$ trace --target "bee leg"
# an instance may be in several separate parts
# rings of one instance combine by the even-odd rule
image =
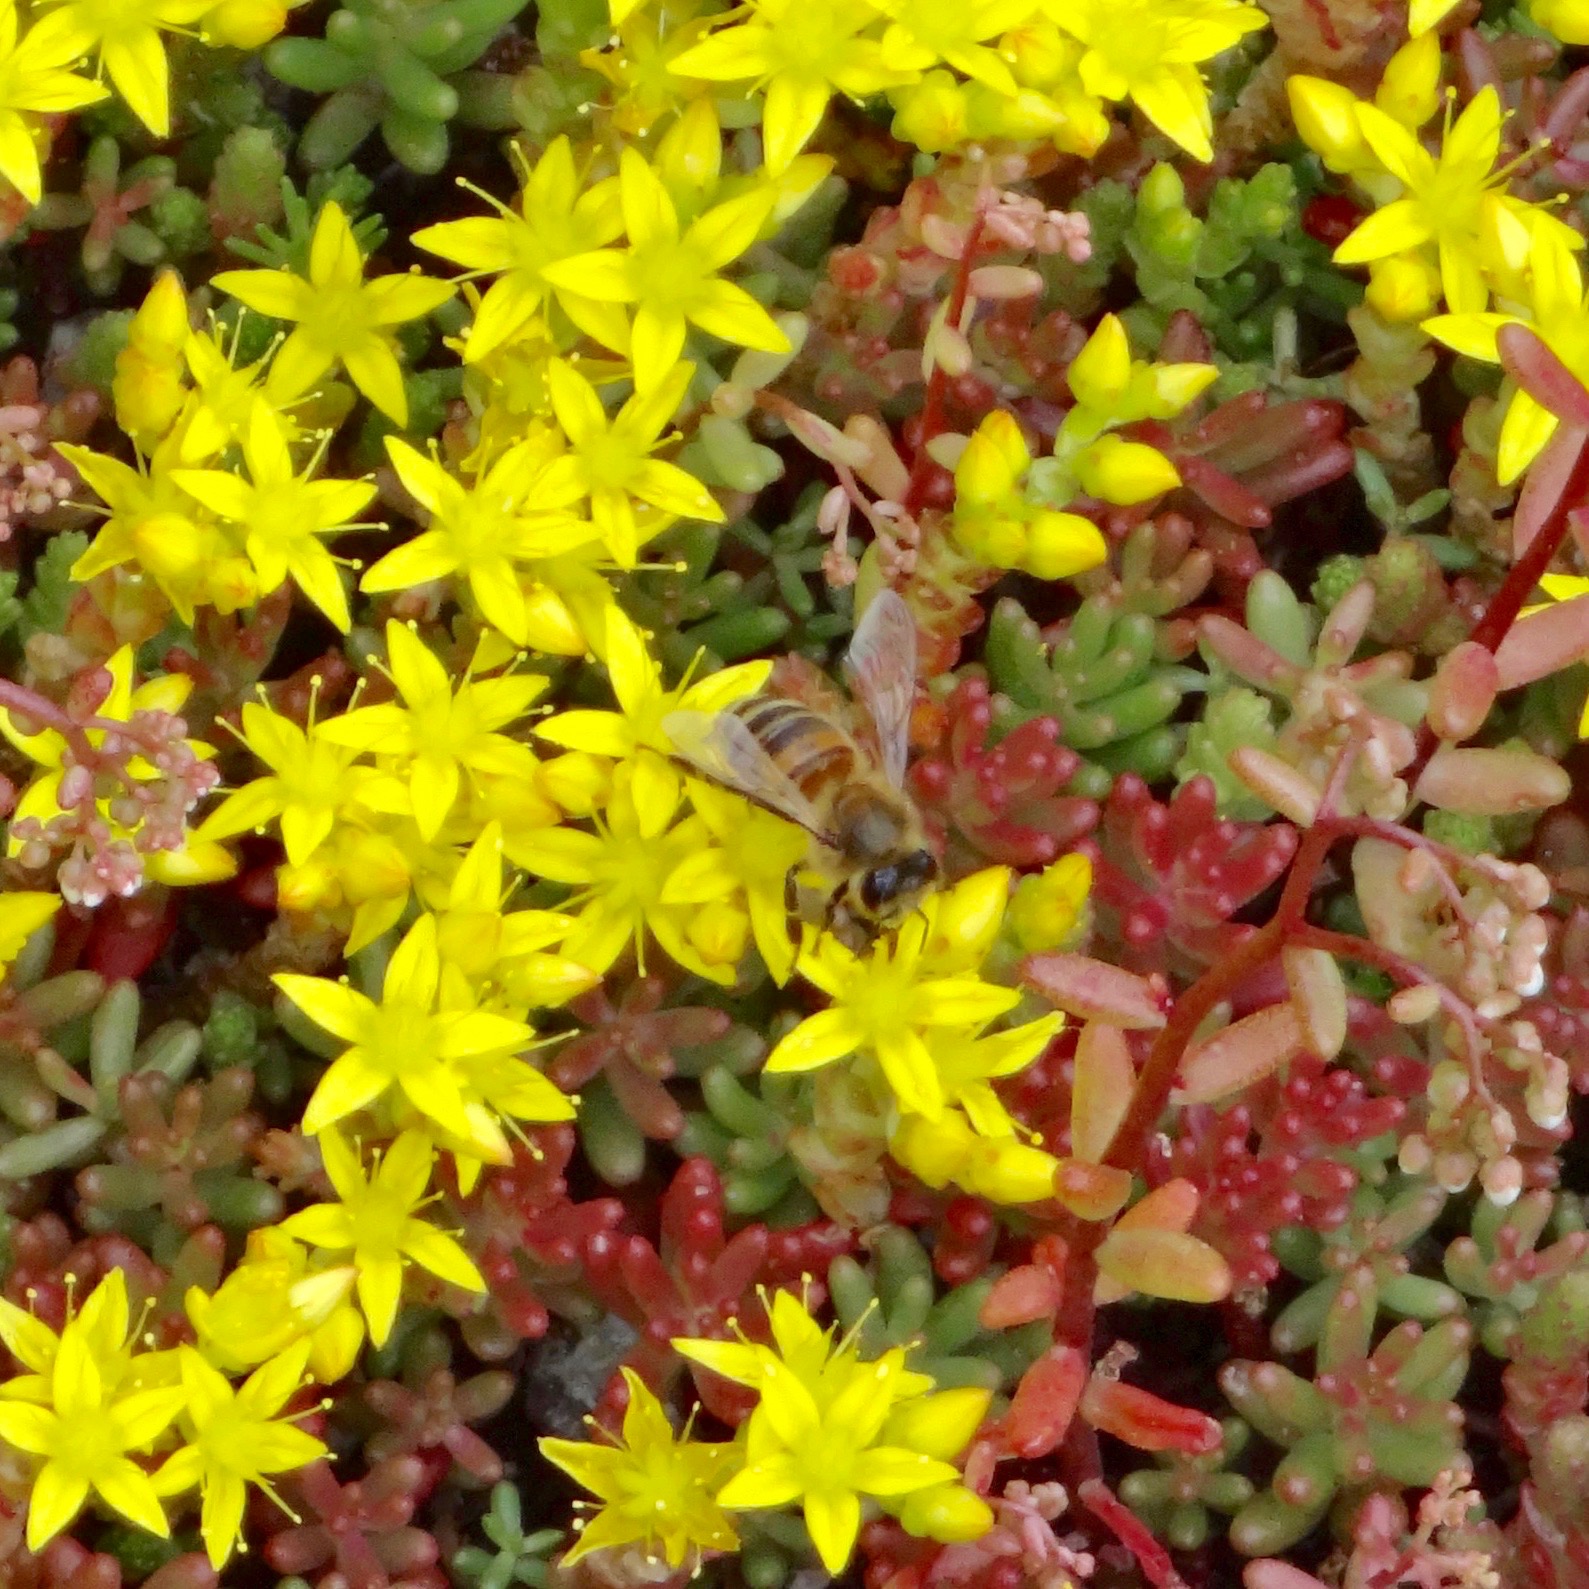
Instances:
[[[800,913],[800,891],[798,879],[799,866],[791,866],[786,875],[784,885],[784,899],[787,915],[796,919]]]
[[[823,919],[823,929],[830,932],[834,931],[837,918],[849,886],[847,882],[842,882],[829,895],[825,905]]]

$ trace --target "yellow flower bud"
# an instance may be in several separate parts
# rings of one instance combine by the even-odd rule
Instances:
[[[297,865],[283,864],[277,871],[277,897],[279,909],[288,914],[307,914],[315,911],[333,909],[342,902],[341,883],[334,867],[319,855]]]
[[[388,899],[407,894],[411,882],[413,870],[400,845],[386,834],[351,831],[343,827],[344,840],[339,849],[337,863],[344,896],[355,904],[378,898]]]
[[[1065,512],[1044,512],[1037,515],[1030,528],[1025,558],[1019,565],[1040,579],[1055,580],[1069,577],[1099,565],[1107,557],[1107,543],[1098,527],[1083,516]]]
[[[985,86],[974,82],[966,85],[969,124],[973,135],[979,138],[997,137],[1033,141],[1057,135],[1065,129],[1066,117],[1059,105],[1046,94],[1034,89],[1023,89],[1013,96],[999,94]]]
[[[1058,1162],[1052,1155],[1010,1136],[974,1139],[957,1182],[968,1191],[1002,1205],[1016,1206],[1045,1199],[1053,1195]]]
[[[967,137],[967,106],[964,91],[947,70],[938,69],[929,73],[918,83],[896,91],[892,96],[896,112],[892,128],[894,136],[927,152],[940,152],[965,142]]]
[[[144,868],[146,879],[172,887],[196,886],[226,879],[236,874],[238,863],[236,857],[222,844],[198,840],[190,835],[181,849],[155,852],[145,858]]]
[[[1155,364],[1148,366],[1150,390],[1144,403],[1142,418],[1167,419],[1180,413],[1217,379],[1218,368],[1210,363]]]
[[[1294,123],[1304,142],[1318,154],[1327,168],[1337,173],[1346,174],[1374,162],[1362,136],[1356,113],[1358,101],[1348,88],[1329,80],[1300,74],[1289,77],[1286,86]]]
[[[138,522],[130,535],[142,567],[160,580],[178,580],[199,568],[204,540],[194,523],[184,515],[172,512],[152,514]]]
[[[1146,501],[1178,486],[1181,482],[1179,474],[1172,462],[1156,449],[1143,443],[1128,441],[1114,435],[1105,435],[1083,451],[1074,462],[1078,480],[1089,495],[1116,505],[1128,505]]]
[[[1074,89],[1055,93],[1053,97],[1064,117],[1064,126],[1054,134],[1053,142],[1060,151],[1091,159],[1108,139],[1113,125],[1100,99],[1084,91],[1078,83]]]
[[[955,469],[957,499],[976,504],[1002,503],[1019,483],[1033,460],[1016,419],[1004,410],[996,410],[984,418],[967,442]]]
[[[590,650],[590,643],[569,605],[551,586],[535,583],[524,590],[524,643],[533,651],[545,651],[546,656],[585,656]]]
[[[350,1374],[365,1340],[365,1325],[359,1310],[350,1304],[344,1304],[336,1309],[330,1318],[312,1333],[309,1367],[316,1381],[328,1385],[335,1384]]]
[[[186,293],[179,275],[173,270],[164,270],[157,276],[129,326],[129,346],[135,346],[147,354],[159,352],[180,356],[190,331]]]
[[[652,164],[667,186],[704,189],[715,183],[721,163],[723,134],[713,100],[704,97],[692,101],[669,129],[657,147]]]
[[[982,1387],[959,1387],[909,1399],[890,1413],[882,1436],[884,1443],[943,1460],[952,1460],[969,1444],[986,1414],[992,1394]]]
[[[890,1151],[897,1162],[934,1190],[952,1184],[1001,1204],[1013,1206],[1043,1200],[1053,1195],[1058,1161],[1047,1153],[1023,1143],[1012,1134],[995,1137],[979,1137],[963,1114],[951,1108],[935,1121],[920,1115],[904,1115],[890,1139]]]
[[[175,422],[187,393],[183,349],[190,333],[186,292],[176,271],[166,270],[157,277],[129,325],[127,346],[116,357],[112,382],[112,394],[118,425],[149,453]]]
[[[130,346],[117,355],[111,389],[117,423],[146,453],[151,452],[176,421],[187,394],[181,362],[148,357]]]
[[[1127,388],[1131,373],[1131,354],[1125,326],[1113,313],[1104,315],[1089,339],[1068,368],[1068,383],[1078,402],[1092,409],[1107,413],[1112,410]]]
[[[1534,231],[1519,209],[1506,205],[1497,194],[1487,193],[1481,197],[1479,219],[1479,243],[1483,267],[1500,295],[1526,299],[1528,295],[1528,272],[1532,263]]]
[[[213,1295],[191,1287],[183,1300],[205,1358],[228,1372],[239,1372],[264,1362],[310,1333],[314,1343],[311,1361],[321,1382],[331,1384],[348,1372],[363,1337],[362,1321],[348,1302],[358,1272],[350,1266],[310,1272],[305,1248],[277,1228],[266,1227],[250,1235],[244,1257]],[[335,1349],[347,1333],[347,1313],[358,1327],[349,1353]]]
[[[914,1492],[905,1497],[899,1512],[901,1525],[912,1535],[950,1544],[975,1540],[985,1534],[993,1524],[994,1514],[986,1500],[964,1486],[948,1484]]]
[[[1415,321],[1429,315],[1440,297],[1440,277],[1432,264],[1417,255],[1404,253],[1374,262],[1370,267],[1369,283],[1364,295],[1369,304],[1385,319],[1392,322]]]
[[[1073,933],[1081,917],[1092,882],[1092,866],[1086,855],[1070,854],[1059,858],[1040,873],[1023,877],[1011,902],[1008,919],[1020,948],[1029,954],[1058,948]]]
[[[537,953],[507,963],[497,974],[505,995],[514,1002],[538,1008],[556,1007],[588,990],[601,980],[601,976],[577,962],[559,955]]]
[[[1024,87],[1048,89],[1073,73],[1081,52],[1079,44],[1060,31],[1054,22],[1035,18],[1004,34],[999,43],[999,53],[1007,63],[1017,82]]]
[[[606,805],[611,787],[611,768],[604,760],[587,752],[574,751],[553,758],[541,765],[541,785],[545,794],[570,816],[583,817]]]
[[[482,982],[491,974],[499,959],[502,918],[500,911],[451,910],[438,919],[437,934],[438,950],[443,961],[456,967],[472,980]]]
[[[201,24],[202,35],[207,43],[227,45],[242,50],[256,50],[273,39],[285,28],[288,8],[277,0],[223,0],[203,16]]]
[[[1584,0],[1528,0],[1528,12],[1533,21],[1564,43],[1578,45],[1589,44],[1589,4]]]
[[[748,944],[750,925],[746,912],[718,899],[702,905],[693,912],[685,935],[709,966],[734,966],[744,955]]]
[[[1010,895],[1011,872],[1008,867],[995,866],[980,869],[938,896],[928,951],[935,954],[951,955],[968,969],[975,969],[984,960],[998,932]]]
[[[214,606],[221,614],[228,614],[256,604],[260,597],[259,579],[246,557],[231,556],[218,559],[207,568],[205,584],[208,604]]]
[[[1412,39],[1391,57],[1375,95],[1375,103],[1384,112],[1411,129],[1419,128],[1437,112],[1440,102],[1441,49],[1439,35],[1426,33]]]
[[[1016,568],[1025,566],[1028,554],[1029,540],[1027,529],[1018,519],[989,513],[957,518],[953,523],[955,538],[967,555],[991,567]]]

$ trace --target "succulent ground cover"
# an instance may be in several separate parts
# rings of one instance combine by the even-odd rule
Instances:
[[[0,1582],[18,1589],[814,1589],[1584,1589],[1589,1581],[1589,471],[1589,5],[1569,0],[757,0],[0,0]]]

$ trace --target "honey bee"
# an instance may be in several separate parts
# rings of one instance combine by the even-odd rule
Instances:
[[[893,591],[883,591],[864,612],[843,666],[854,702],[870,718],[869,733],[854,735],[831,713],[784,695],[761,693],[718,713],[674,712],[662,724],[682,760],[704,776],[804,829],[812,840],[809,867],[828,882],[819,923],[856,944],[907,916],[934,882],[939,871],[916,806],[904,788],[909,721],[915,692],[916,630],[907,606]],[[791,873],[791,911],[815,917],[806,904]]]

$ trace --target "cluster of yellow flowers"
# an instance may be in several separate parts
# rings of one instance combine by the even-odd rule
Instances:
[[[861,1359],[853,1335],[838,1342],[812,1319],[806,1305],[786,1291],[766,1303],[772,1345],[683,1338],[672,1343],[685,1357],[756,1393],[757,1404],[732,1442],[677,1441],[656,1398],[637,1376],[625,1372],[630,1394],[621,1436],[604,1445],[547,1438],[540,1443],[544,1454],[602,1500],[602,1508],[585,1522],[564,1563],[606,1546],[641,1541],[679,1568],[693,1552],[733,1550],[738,1541],[730,1513],[800,1503],[811,1538],[827,1571],[841,1573],[854,1549],[864,1497],[879,1501],[914,1533],[945,1541],[976,1538],[992,1524],[988,1503],[961,1483],[953,1461],[969,1443],[986,1413],[990,1393],[980,1388],[937,1389],[931,1377],[907,1368],[907,1352],[895,1347],[874,1360]]]
[[[828,996],[828,1007],[806,1018],[776,1045],[765,1064],[771,1073],[808,1071],[857,1055],[873,1066],[896,1116],[890,1147],[898,1160],[932,1186],[954,1182],[1001,1203],[1035,1202],[1052,1195],[1058,1161],[1028,1143],[989,1083],[1028,1067],[1060,1029],[1061,1017],[1051,1014],[989,1035],[988,1025],[1017,1008],[1019,993],[983,980],[978,971],[1001,928],[1009,895],[1009,873],[991,867],[928,899],[918,914],[860,955],[827,934],[808,944],[798,959],[799,974]],[[1080,857],[1061,865],[1069,872],[1087,866]]]
[[[290,2],[279,0],[63,0],[50,6],[23,33],[17,0],[0,0],[0,172],[30,205],[38,203],[42,190],[40,144],[49,145],[48,115],[78,110],[108,96],[103,83],[78,75],[76,68],[92,55],[130,109],[155,137],[166,138],[171,129],[168,70],[161,33],[194,31],[207,45],[259,48],[283,28]]]
[[[996,867],[967,878],[863,953],[816,932],[791,940],[784,892],[807,841],[791,824],[679,771],[663,722],[672,711],[716,712],[764,686],[770,664],[755,662],[670,685],[610,583],[674,522],[724,518],[708,488],[665,456],[677,414],[711,387],[702,338],[743,350],[774,371],[797,351],[799,317],[774,315],[731,274],[813,194],[833,162],[805,151],[833,95],[890,97],[898,134],[930,152],[998,136],[1091,155],[1127,102],[1194,158],[1211,159],[1211,113],[1201,66],[1265,24],[1257,6],[1229,0],[763,0],[715,13],[613,0],[618,47],[591,58],[614,88],[580,143],[562,135],[524,165],[514,202],[417,232],[415,245],[464,272],[455,283],[416,272],[371,275],[350,218],[334,201],[320,208],[303,269],[223,271],[210,285],[284,331],[253,364],[217,320],[196,330],[176,274],[159,277],[133,320],[112,393],[136,460],[61,446],[106,511],[74,577],[149,582],[181,621],[250,609],[289,582],[346,634],[354,587],[428,623],[387,620],[365,700],[302,724],[262,702],[244,705],[236,737],[263,768],[146,869],[162,883],[208,882],[234,869],[226,841],[272,827],[281,835],[280,909],[337,926],[351,955],[401,931],[375,986],[283,973],[276,986],[333,1050],[303,1117],[337,1198],[258,1232],[218,1290],[186,1299],[198,1346],[158,1352],[137,1341],[121,1275],[107,1276],[58,1333],[7,1304],[0,1335],[31,1372],[0,1386],[0,1438],[37,1458],[27,1536],[35,1547],[68,1525],[90,1494],[143,1528],[168,1532],[163,1501],[199,1486],[204,1540],[218,1566],[239,1541],[245,1490],[324,1452],[280,1412],[308,1378],[331,1383],[391,1333],[409,1268],[475,1292],[484,1280],[456,1240],[421,1216],[442,1154],[465,1194],[529,1124],[572,1119],[576,1107],[533,1064],[534,1016],[590,988],[631,948],[728,987],[754,947],[778,984],[800,975],[827,999],[768,1056],[772,1073],[847,1064],[886,1114],[894,1157],[923,1180],[1018,1205],[1054,1196],[1061,1163],[1030,1141],[991,1084],[1032,1064],[1060,1026],[1058,1015],[1003,1027],[1021,996],[982,974],[1010,903],[1010,874]],[[608,1503],[575,1550],[642,1540],[679,1566],[690,1550],[733,1548],[735,1510],[799,1503],[830,1571],[849,1559],[867,1496],[936,1539],[972,1538],[991,1518],[952,1466],[987,1409],[983,1391],[939,1391],[896,1350],[866,1362],[783,1293],[768,1303],[774,1346],[686,1340],[679,1351],[757,1393],[756,1409],[730,1445],[677,1440],[651,1392],[633,1378],[622,1438],[606,1446],[547,1441],[547,1454]],[[1034,461],[1014,421],[997,413],[957,448],[954,533],[967,557],[1056,579],[1102,561],[1103,538],[1071,501],[1140,502],[1179,483],[1169,459],[1113,431],[1180,412],[1215,376],[1212,366],[1142,364],[1110,315],[1069,369],[1074,399],[1049,457]],[[163,29],[254,48],[283,26],[280,0],[59,0],[22,34],[14,0],[0,0],[0,173],[36,202],[43,120],[107,92],[73,69],[90,55],[155,134],[170,124]],[[409,417],[397,332],[462,292],[471,316],[457,349],[472,420],[468,455],[387,437],[387,494],[425,527],[363,569],[336,557],[325,539],[367,523],[378,481],[327,475],[328,438],[359,392],[401,431]],[[532,656],[600,660],[614,704],[531,716],[548,683]],[[115,655],[101,721],[181,708],[189,685],[176,676],[136,686],[130,647]],[[64,741],[0,714],[0,727],[41,769],[18,814],[56,816]],[[1063,862],[1041,888],[1047,943],[1076,921],[1087,887],[1085,864]],[[726,165],[721,114],[742,93],[761,116],[760,165]],[[0,915],[0,959],[53,912],[56,896],[7,894]],[[558,910],[511,907],[524,872],[569,889]]]
[[[199,1488],[202,1495],[202,1531],[212,1563],[219,1569],[240,1540],[248,1485],[272,1492],[270,1478],[326,1455],[325,1444],[301,1429],[281,1410],[307,1384],[308,1341],[299,1342],[263,1359],[237,1387],[201,1346],[154,1350],[138,1339],[138,1322],[131,1318],[124,1272],[116,1268],[104,1277],[58,1333],[32,1314],[0,1298],[0,1339],[26,1371],[0,1385],[0,1439],[39,1460],[29,1498],[27,1543],[34,1551],[71,1523],[91,1494],[123,1517],[163,1539],[171,1533],[162,1500]],[[154,1447],[167,1454],[152,1474],[132,1458]]]
[[[1178,414],[1217,378],[1216,366],[1202,363],[1156,364],[1132,359],[1125,327],[1116,315],[1106,314],[1068,368],[1067,379],[1075,401],[1059,425],[1051,456],[1036,464],[1018,424],[1006,410],[989,413],[953,460],[956,492],[953,534],[967,554],[992,566],[1022,569],[1044,579],[1061,579],[1097,566],[1106,557],[1103,537],[1093,521],[1064,508],[1082,494],[1113,505],[1130,505],[1153,499],[1182,484],[1172,460],[1152,446],[1112,434],[1117,427],[1145,419],[1165,420]]]
[[[185,290],[174,272],[161,275],[134,319],[113,390],[118,422],[139,450],[139,467],[75,446],[63,452],[107,506],[108,516],[72,573],[79,580],[128,564],[154,579],[185,623],[201,605],[228,613],[254,605],[290,578],[342,631],[350,626],[349,604],[333,557],[318,537],[352,528],[376,493],[372,480],[316,479],[327,439],[307,432],[293,414],[337,362],[371,402],[401,424],[408,412],[391,328],[434,311],[454,293],[451,285],[412,274],[363,279],[364,261],[345,213],[332,201],[320,213],[311,244],[307,278],[265,270],[221,272],[214,283],[295,328],[266,360],[239,368],[218,329],[190,330]]]
[[[1454,119],[1447,113],[1436,151],[1426,147],[1421,132],[1441,108],[1442,53],[1436,35],[1422,31],[1389,61],[1372,103],[1329,80],[1297,75],[1287,85],[1298,130],[1330,170],[1349,177],[1376,206],[1334,252],[1337,263],[1369,265],[1368,301],[1389,320],[1419,322],[1430,335],[1461,354],[1500,364],[1497,334],[1506,325],[1527,325],[1579,381],[1589,377],[1589,340],[1583,331],[1585,288],[1578,256],[1583,237],[1542,205],[1519,199],[1506,190],[1515,162],[1501,162],[1504,114],[1496,88],[1484,85]],[[1513,483],[1550,440],[1559,419],[1528,391],[1508,386],[1496,468],[1501,484]],[[1570,38],[1574,32],[1573,7],[1551,12]]]

